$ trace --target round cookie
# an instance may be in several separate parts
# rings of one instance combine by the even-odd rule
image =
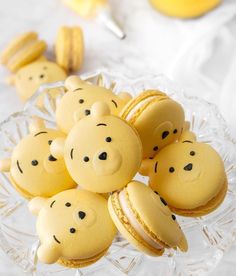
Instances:
[[[96,102],[91,109],[91,115],[78,121],[76,125],[71,130],[66,139],[56,139],[51,146],[51,153],[58,158],[64,157],[67,168],[73,179],[83,188],[93,192],[104,193],[110,192],[121,188],[131,181],[134,176],[138,171],[142,160],[142,149],[141,142],[135,130],[127,122],[116,116],[110,114],[109,106],[103,102]]]
[[[193,18],[198,17],[208,12],[213,9],[221,3],[221,0],[150,0],[151,4],[157,9],[161,12],[169,16],[171,16],[181,18]]]
[[[31,125],[30,134],[23,138],[14,149],[12,154],[11,159],[0,160],[0,171],[10,172],[10,178],[13,185],[21,195],[27,198],[31,198],[37,196],[49,197],[64,190],[76,187],[76,185],[68,173],[65,165],[64,160],[58,160],[50,154],[50,145],[55,138],[61,137],[65,137],[63,133],[55,130],[46,128],[41,120],[35,120],[33,124]]]
[[[55,63],[52,62],[39,60],[21,68],[11,79],[11,83],[15,85],[17,91],[20,97],[23,101],[27,101],[37,90],[42,84],[50,83],[65,80],[67,76],[64,70]],[[56,89],[51,89],[49,93],[56,93]]]
[[[97,194],[82,190],[71,189],[60,193],[51,198],[47,199],[37,197],[30,201],[29,208],[32,213],[38,216],[36,226],[37,231],[41,244],[37,253],[38,257],[41,262],[49,264],[57,262],[62,265],[74,268],[83,267],[92,264],[105,255],[113,240],[117,231],[110,217],[107,206],[107,201],[101,196]]]
[[[68,91],[62,98],[57,107],[56,114],[56,119],[59,129],[66,133],[68,133],[77,121],[82,118],[86,116],[90,115],[90,111],[92,104],[98,101],[102,101],[106,102],[111,110],[112,114],[117,115],[124,106],[132,97],[127,93],[121,93],[116,95],[110,90],[103,87],[97,86],[81,80],[78,76],[71,76],[65,81],[65,86]]]
[[[182,132],[184,125],[184,111],[180,104],[179,104],[170,98],[165,94],[159,91],[150,90],[142,93],[138,96],[130,101],[128,103],[120,113],[121,118],[126,120],[135,127],[139,134],[143,147],[143,158],[151,158],[161,149],[165,146],[177,140],[180,136]]]
[[[160,198],[158,194],[142,183],[136,181],[132,181],[122,190],[113,193],[110,197],[108,203],[109,212],[116,226],[123,236],[135,247],[139,250],[151,256],[161,256],[164,252],[165,248],[175,248],[179,247],[182,251],[187,251],[188,247],[186,239],[176,220],[176,217],[172,214],[163,198]]]
[[[84,44],[83,33],[81,28],[77,26],[75,27],[70,27],[64,26],[59,29],[56,40],[55,47],[55,52],[57,64],[59,64],[66,72],[75,71],[79,70],[81,68],[84,58]]]
[[[151,160],[144,160],[139,173],[149,176],[149,184],[151,188],[165,198],[171,210],[176,213],[185,216],[191,216],[195,217],[205,215],[215,210],[222,202],[226,194],[227,188],[227,179],[222,159],[219,155],[210,145],[194,141],[190,135],[188,139],[186,135],[184,135],[185,139],[180,142],[169,145],[163,149]]]

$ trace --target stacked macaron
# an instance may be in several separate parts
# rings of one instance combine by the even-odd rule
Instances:
[[[0,161],[0,170],[9,173],[12,184],[21,195],[29,199],[29,209],[37,218],[36,228],[41,243],[37,253],[39,260],[47,264],[58,263],[67,267],[83,267],[94,263],[105,255],[112,243],[117,231],[139,251],[152,256],[161,256],[168,248],[179,249],[184,252],[188,250],[188,243],[175,215],[194,217],[205,215],[213,211],[223,202],[227,189],[227,179],[223,162],[218,154],[210,145],[197,142],[195,134],[189,130],[189,123],[185,121],[185,115],[182,106],[163,92],[152,90],[145,91],[135,98],[124,92],[116,94],[110,89],[84,81],[74,75],[65,80],[66,93],[57,105],[56,116],[57,130],[47,128],[41,119],[35,117],[29,129],[29,135],[23,138],[13,151],[11,158]],[[138,172],[149,177],[149,186],[133,179]]]
[[[56,62],[50,61],[44,56],[47,48],[47,43],[43,40],[39,40],[37,32],[27,32],[20,35],[11,41],[2,52],[0,55],[0,63],[5,66],[8,70],[15,74],[10,76],[8,80],[9,84],[15,85],[17,93],[22,101],[27,101],[37,90],[42,84],[63,81],[66,79],[68,73],[77,71],[82,67],[84,56],[84,48],[83,33],[80,27],[68,27],[64,26],[59,29],[55,44],[55,48]],[[53,95],[58,93],[58,89],[51,89],[51,94]],[[38,105],[42,105],[42,101],[40,101]]]

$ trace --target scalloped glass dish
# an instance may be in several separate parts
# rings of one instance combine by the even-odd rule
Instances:
[[[191,129],[198,135],[198,140],[211,144],[220,154],[224,161],[229,183],[229,189],[224,203],[212,214],[198,218],[188,218],[178,217],[179,222],[187,237],[189,244],[189,251],[185,253],[168,249],[162,257],[155,258],[147,256],[137,251],[125,240],[121,236],[117,236],[106,256],[92,266],[81,269],[70,269],[57,265],[43,265],[37,261],[36,253],[39,242],[35,230],[35,218],[28,212],[27,201],[20,197],[11,185],[5,174],[0,174],[0,246],[12,261],[25,271],[40,275],[81,275],[150,275],[203,275],[214,269],[224,254],[234,243],[236,228],[236,143],[230,136],[224,121],[217,108],[213,105],[198,98],[187,97],[182,90],[178,88],[163,76],[147,76],[141,79],[128,79],[118,75],[102,71],[84,75],[82,78],[103,86],[112,88],[115,93],[123,91],[129,92],[134,96],[145,89],[160,89],[173,97],[183,105],[186,113],[186,117],[191,123]],[[29,116],[36,115],[46,120],[49,126],[55,127],[55,110],[57,103],[64,92],[63,82],[42,86],[34,97],[27,103],[23,111],[12,115],[0,125],[0,152],[1,158],[10,156],[13,148],[24,135],[28,133]],[[57,87],[61,88],[57,96],[52,98],[46,88]],[[44,92],[43,105],[37,105],[38,96]],[[137,179],[147,183],[147,178],[137,175]]]

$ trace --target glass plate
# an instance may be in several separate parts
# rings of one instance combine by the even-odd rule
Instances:
[[[145,89],[160,89],[173,97],[184,106],[187,118],[191,123],[191,128],[198,135],[198,140],[211,144],[220,154],[224,161],[229,183],[229,189],[224,203],[214,212],[209,215],[198,218],[188,218],[178,217],[179,222],[187,237],[189,244],[189,251],[185,253],[168,249],[162,257],[155,258],[147,256],[135,250],[128,242],[117,236],[107,255],[94,265],[81,269],[70,269],[57,265],[43,265],[37,261],[36,253],[39,242],[35,230],[35,218],[28,212],[27,201],[20,197],[12,187],[6,175],[0,173],[0,246],[13,262],[24,270],[41,276],[46,275],[81,275],[145,275],[203,275],[213,270],[227,250],[233,245],[236,229],[236,143],[230,136],[227,127],[216,106],[198,98],[188,97],[184,92],[163,76],[146,76],[140,79],[130,79],[103,71],[99,71],[91,74],[86,74],[81,77],[92,82],[112,89],[116,93],[123,91],[129,92],[134,96]],[[49,126],[55,127],[55,111],[57,103],[64,92],[63,82],[43,86],[26,105],[24,111],[12,115],[0,125],[0,152],[1,158],[11,155],[12,150],[22,137],[28,133],[29,116],[37,115],[46,120]],[[51,87],[61,87],[60,91],[57,97],[52,98],[46,90]],[[45,93],[43,104],[40,108],[36,104],[40,93]],[[137,175],[135,178],[147,183],[147,178]]]

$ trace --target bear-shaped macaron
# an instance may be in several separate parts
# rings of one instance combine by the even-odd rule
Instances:
[[[132,98],[128,93],[122,92],[116,95],[111,90],[101,86],[91,84],[91,83],[82,80],[77,76],[71,76],[66,79],[65,83],[65,87],[67,91],[59,102],[57,106],[56,113],[56,121],[59,129],[65,133],[69,133],[69,132],[77,121],[82,118],[90,115],[90,111],[91,107],[95,102],[99,101],[103,101],[107,103],[111,111],[111,113],[117,115],[128,101]]]
[[[129,101],[120,113],[121,118],[126,120],[135,127],[139,134],[143,147],[143,159],[154,157],[157,152],[167,145],[172,143],[178,139],[183,131],[185,118],[184,111],[181,105],[161,91],[155,90],[148,90],[141,93],[141,94]]]
[[[227,191],[228,182],[224,167],[224,164],[220,156],[210,144],[197,142],[193,133],[186,131],[181,137],[180,141],[164,147],[153,159],[147,159],[143,161],[140,172],[143,175],[149,176],[149,184],[152,189],[160,194],[167,202],[171,210],[179,215],[196,217],[205,215],[215,210],[223,201]]]
[[[59,81],[64,81],[67,76],[64,70],[58,65],[56,63],[45,60],[38,60],[25,66],[18,70],[16,74],[12,76],[8,81],[15,86],[18,94],[22,101],[27,101],[37,90],[42,84],[51,83]],[[56,90],[51,88],[50,93],[53,94]]]
[[[63,159],[59,160],[50,154],[50,145],[55,138],[61,137],[65,137],[62,132],[52,129],[46,128],[43,120],[38,118],[34,118],[29,128],[30,133],[19,142],[13,150],[12,155],[9,159],[0,160],[0,171],[5,172],[9,172],[10,179],[13,185],[20,194],[26,198],[31,198],[37,196],[49,197],[64,190],[76,187],[76,185],[68,173]]]
[[[102,193],[112,192],[123,187],[130,182],[138,171],[141,164],[142,156],[142,147],[140,139],[135,129],[125,121],[117,116],[111,114],[108,104],[104,102],[97,102],[92,105],[91,110],[91,116],[86,117],[78,121],[69,133],[66,139],[62,138],[55,139],[51,145],[51,154],[57,158],[64,158],[68,170],[75,182],[85,189],[93,192]]]
[[[38,257],[41,262],[48,264],[57,262],[62,265],[74,268],[83,267],[92,264],[105,255],[113,240],[117,232],[108,212],[107,200],[100,195],[83,190],[75,189],[71,189],[60,193],[52,197],[47,199],[40,197],[36,197],[29,202],[29,208],[31,212],[37,216],[36,228],[41,244],[37,252]]]

